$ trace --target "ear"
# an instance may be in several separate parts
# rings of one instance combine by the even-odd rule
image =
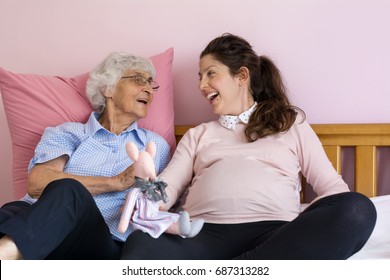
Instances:
[[[247,67],[242,66],[239,70],[238,74],[237,75],[238,79],[239,77],[239,81],[240,85],[242,85],[246,84],[249,80],[250,75],[249,70]]]
[[[115,91],[115,87],[107,87],[103,93],[102,91],[102,95],[107,98],[108,97],[113,97]]]
[[[145,150],[147,152],[151,155],[152,158],[154,158],[156,154],[156,147],[155,142],[151,141],[147,143]]]
[[[139,156],[139,151],[137,146],[132,142],[128,142],[126,145],[126,151],[129,157],[135,162],[138,160]]]

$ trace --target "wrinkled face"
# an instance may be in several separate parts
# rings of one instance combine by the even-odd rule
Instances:
[[[132,70],[130,71],[126,71],[123,76],[118,82],[115,88],[114,93],[112,97],[116,113],[123,114],[129,114],[133,116],[135,120],[142,118],[147,116],[147,111],[152,101],[154,96],[154,92],[151,85],[147,82],[143,84],[138,82],[134,79],[127,77],[139,77],[139,75],[145,78],[145,81],[152,79],[149,73],[142,71],[136,71]]]
[[[231,75],[228,67],[217,60],[213,58],[213,56],[209,54],[200,59],[199,68],[199,87],[203,96],[204,96],[212,107],[214,113],[219,115],[228,114],[234,115],[241,113],[241,105],[238,97],[240,89],[239,82],[239,78]]]

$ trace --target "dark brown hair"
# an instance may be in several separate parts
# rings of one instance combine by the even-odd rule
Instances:
[[[263,56],[258,56],[249,43],[244,39],[238,36],[227,33],[212,40],[201,53],[200,58],[206,55],[211,55],[217,60],[227,66],[233,76],[238,74],[241,67],[245,67],[249,69],[250,77],[250,89],[255,101],[259,104],[251,116],[245,131],[248,141],[252,142],[264,137],[286,131],[294,124],[298,111],[305,117],[303,110],[291,104],[287,96],[285,87],[279,70],[270,58]]]

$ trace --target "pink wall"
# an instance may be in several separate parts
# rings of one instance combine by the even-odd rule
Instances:
[[[385,0],[253,0],[163,0],[69,0],[65,1],[47,0],[0,0],[0,66],[13,71],[55,75],[75,75],[90,69],[108,53],[114,50],[125,50],[141,55],[149,56],[173,46],[175,50],[174,68],[176,124],[194,124],[214,118],[207,104],[201,99],[197,89],[198,56],[208,41],[224,32],[236,33],[248,39],[259,53],[269,55],[279,66],[285,78],[292,101],[306,111],[310,123],[351,123],[390,122],[390,84],[387,79],[390,72],[390,39],[388,35],[390,2]],[[10,199],[11,171],[11,146],[2,104],[0,100],[0,129],[1,137],[0,156],[0,203]]]

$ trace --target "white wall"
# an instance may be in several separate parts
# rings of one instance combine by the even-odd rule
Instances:
[[[174,69],[176,124],[194,124],[214,118],[210,108],[202,99],[197,88],[198,56],[208,42],[216,36],[226,32],[236,33],[248,39],[259,53],[269,55],[279,66],[287,83],[292,101],[306,111],[310,123],[351,123],[390,122],[390,84],[387,79],[390,72],[390,46],[389,25],[390,0],[267,0],[114,0],[0,0],[0,66],[13,71],[55,75],[75,75],[90,69],[108,53],[114,50],[125,50],[141,55],[149,56],[173,46],[175,50]],[[10,199],[11,171],[11,147],[3,109],[0,102],[1,163],[0,170],[0,203]]]

